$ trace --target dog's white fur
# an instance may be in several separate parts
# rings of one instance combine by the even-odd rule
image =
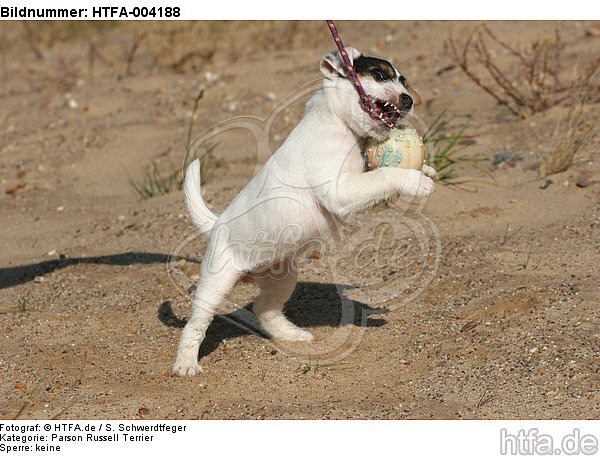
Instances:
[[[281,310],[295,288],[297,278],[293,257],[309,241],[322,238],[329,232],[328,223],[332,216],[343,218],[397,196],[425,197],[434,190],[435,171],[426,165],[420,170],[408,170],[397,168],[380,168],[366,173],[359,144],[366,137],[385,138],[388,130],[381,122],[373,119],[363,110],[338,53],[334,51],[321,59],[321,71],[325,77],[323,86],[307,103],[305,116],[282,145],[219,217],[213,214],[206,206],[201,197],[199,163],[196,159],[188,168],[184,184],[185,200],[194,223],[202,233],[210,233],[209,243],[201,268],[201,280],[194,297],[191,316],[183,331],[173,371],[181,375],[194,375],[202,370],[198,361],[198,350],[213,316],[236,283],[243,278],[251,277],[261,292],[252,307],[265,331],[273,338],[294,341],[309,341],[314,338],[311,334],[288,321]],[[401,95],[410,91],[397,80],[380,82],[364,76],[361,81],[370,96],[396,103]],[[349,57],[354,60],[361,54],[353,48],[348,48]],[[279,271],[267,274],[261,273],[271,268]]]

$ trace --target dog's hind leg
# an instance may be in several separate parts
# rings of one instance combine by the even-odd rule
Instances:
[[[253,305],[253,310],[258,317],[264,330],[273,338],[282,340],[293,341],[310,341],[314,339],[312,334],[296,326],[285,317],[282,310],[285,303],[291,295],[297,283],[297,273],[290,261],[285,261],[283,272],[275,276],[271,275],[260,277],[254,277],[254,281],[259,288],[260,292]]]
[[[203,370],[198,361],[198,350],[205,337],[206,331],[213,318],[215,313],[225,298],[229,294],[240,277],[238,273],[232,270],[227,270],[214,274],[204,273],[193,299],[191,316],[182,332],[176,359],[172,369],[174,373],[181,375],[195,375]]]

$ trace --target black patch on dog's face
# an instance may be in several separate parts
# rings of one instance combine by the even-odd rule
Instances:
[[[396,72],[393,66],[386,60],[361,55],[354,60],[353,64],[357,73],[362,76],[368,76],[373,77],[376,81],[381,82],[396,79]]]

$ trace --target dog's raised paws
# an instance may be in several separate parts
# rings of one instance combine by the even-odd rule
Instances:
[[[438,174],[434,168],[425,164],[423,164],[421,170],[422,173],[426,176],[430,178],[435,181],[439,180],[439,178]]]
[[[189,364],[181,362],[176,362],[172,368],[172,372],[181,376],[193,376],[204,371],[198,362],[194,362],[193,364]]]
[[[432,179],[424,175],[421,179],[418,191],[416,195],[418,197],[425,197],[430,195],[435,189],[435,185]]]
[[[435,190],[435,185],[432,179],[419,170],[409,170],[408,176],[403,183],[403,190],[402,194],[406,196],[410,196],[422,198],[430,195]]]

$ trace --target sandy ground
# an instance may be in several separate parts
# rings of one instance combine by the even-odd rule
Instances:
[[[598,266],[600,259],[599,138],[588,140],[568,170],[550,177],[552,184],[541,190],[540,164],[552,148],[554,126],[569,109],[563,105],[520,121],[508,113],[455,68],[437,74],[450,63],[443,46],[451,28],[462,37],[474,23],[340,23],[345,40],[361,50],[393,60],[425,100],[418,114],[429,122],[444,109],[459,124],[469,118],[469,142],[462,154],[481,160],[458,167],[454,179],[441,183],[420,216],[413,204],[405,215],[401,204],[350,220],[347,240],[320,260],[301,263],[300,284],[285,309],[292,320],[315,334],[314,345],[277,343],[244,329],[235,315],[215,320],[201,349],[204,373],[192,379],[169,374],[182,326],[189,312],[188,286],[196,280],[206,241],[198,238],[184,245],[169,266],[169,254],[192,227],[179,190],[142,201],[130,185],[154,162],[162,170],[181,167],[194,99],[201,85],[206,88],[194,124],[194,135],[232,116],[249,115],[264,118],[278,101],[319,76],[318,58],[333,47],[323,23],[285,24],[68,24],[52,29],[44,25],[0,24],[0,194],[2,252],[0,258],[0,418],[49,418],[444,418],[510,419],[515,418],[600,418],[600,296]],[[222,210],[254,173],[255,145],[245,132],[220,137],[205,187],[205,198],[216,211]],[[600,41],[595,23],[564,23],[565,68],[599,53]],[[383,226],[393,226],[404,253],[384,242],[378,248],[382,261],[375,263],[371,251],[359,266],[343,258]],[[553,32],[554,23],[493,23],[492,28],[517,46]],[[273,125],[271,141],[277,145],[301,115],[301,105],[292,106]],[[244,308],[256,295],[252,285],[240,285],[230,299]],[[494,155],[507,151],[522,159],[494,166]],[[590,125],[599,124],[597,99],[585,109]],[[426,250],[415,248],[415,239],[429,241]],[[383,306],[380,297],[393,298]]]

